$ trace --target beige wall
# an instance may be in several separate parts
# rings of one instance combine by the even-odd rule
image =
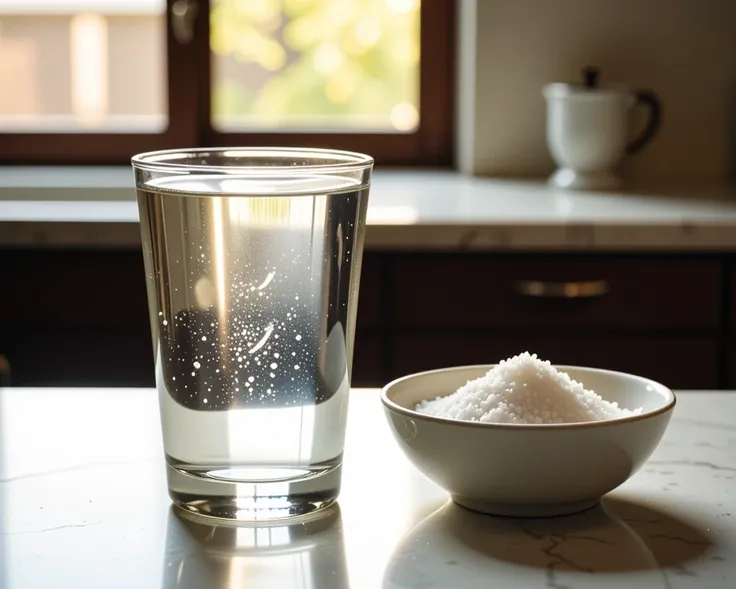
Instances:
[[[473,108],[475,114],[473,130],[460,117],[461,140],[472,146],[472,156],[461,148],[459,156],[464,168],[481,175],[518,176],[546,175],[554,168],[545,146],[545,105],[540,93],[542,84],[554,81],[577,81],[581,67],[591,64],[601,68],[602,81],[629,83],[636,87],[648,87],[659,93],[665,109],[661,133],[649,147],[625,164],[625,173],[633,181],[722,178],[736,166],[736,0],[461,0],[462,19],[475,21],[475,35],[461,34],[462,59],[468,71],[468,38],[478,46],[473,66],[475,73],[473,100],[460,100],[461,109]],[[474,19],[468,18],[468,10],[477,12]]]
[[[72,113],[71,90],[70,29],[71,15],[0,15],[0,86],[10,85],[20,90],[23,100],[13,97],[0,96],[0,116],[29,115],[64,115]],[[163,15],[148,14],[144,15],[107,15],[108,115],[158,115],[166,112],[166,77],[164,19]],[[42,126],[45,122],[40,118],[37,125]]]

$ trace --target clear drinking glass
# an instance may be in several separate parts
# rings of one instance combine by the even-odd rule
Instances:
[[[316,149],[258,148],[206,148],[145,153],[133,158],[139,210],[169,491],[173,501],[184,509],[201,515],[240,520],[270,520],[306,514],[334,503],[339,491],[365,222],[373,160],[362,154]]]

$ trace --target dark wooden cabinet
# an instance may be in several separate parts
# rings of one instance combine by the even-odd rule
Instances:
[[[725,254],[696,256],[660,255],[413,254],[388,252],[367,252],[363,264],[353,371],[354,386],[379,386],[395,377],[416,371],[461,364],[491,363],[528,349],[557,364],[579,364],[638,373],[661,381],[674,388],[736,388],[736,262]],[[0,251],[0,353],[9,361],[14,386],[153,386],[153,364],[141,252],[133,249],[102,251],[45,249]],[[593,284],[606,287],[590,297],[545,297],[528,285],[569,285]]]
[[[77,330],[87,328],[140,329],[141,319],[148,320],[143,260],[141,251],[119,250],[105,251],[31,250],[0,250],[0,270],[2,277],[0,291],[0,328],[11,325],[22,327],[33,326]]]
[[[0,338],[11,368],[11,384],[15,386],[90,386],[113,387],[139,387],[154,386],[154,366],[150,333],[146,325],[135,331],[85,328],[81,329],[27,327],[5,330]]]

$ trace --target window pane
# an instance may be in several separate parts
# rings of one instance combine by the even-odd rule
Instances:
[[[0,132],[103,132],[107,133],[144,132],[161,132],[167,125],[165,43],[165,0],[0,0],[0,89]]]
[[[419,0],[211,0],[212,100],[212,124],[219,131],[271,130],[408,132],[415,130],[419,121]]]

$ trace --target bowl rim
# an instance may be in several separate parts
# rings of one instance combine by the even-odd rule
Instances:
[[[425,414],[400,406],[388,397],[389,391],[400,383],[419,377],[440,373],[455,372],[473,369],[483,369],[487,371],[499,364],[478,364],[454,366],[418,372],[406,375],[393,380],[381,388],[381,401],[386,409],[413,419],[417,419],[449,425],[493,429],[526,430],[551,430],[597,428],[639,421],[651,418],[672,411],[678,402],[675,393],[668,387],[654,380],[634,374],[619,371],[574,365],[551,365],[560,371],[575,370],[633,377],[657,388],[665,393],[666,401],[662,407],[635,415],[597,421],[547,424],[521,424],[472,421],[441,417]]]

